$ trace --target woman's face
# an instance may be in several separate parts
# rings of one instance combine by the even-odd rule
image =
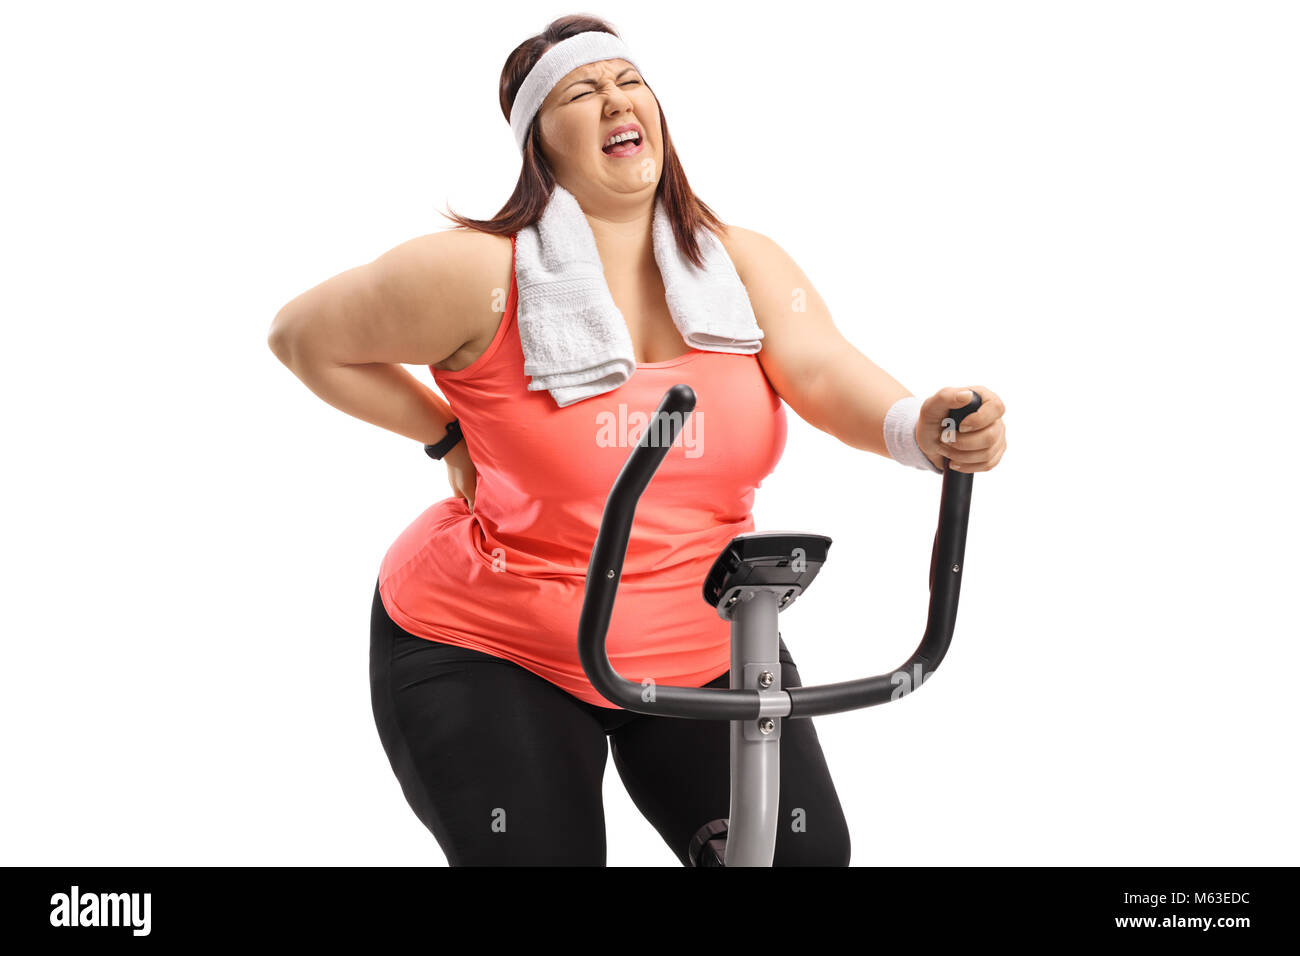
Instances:
[[[628,196],[644,192],[653,195],[662,169],[662,143],[657,139],[660,125],[657,101],[637,69],[624,59],[610,59],[579,66],[558,82],[545,99],[539,111],[540,148],[558,181],[582,203],[583,199],[596,203],[613,193]],[[614,132],[632,126],[640,140],[620,144],[608,152],[602,148]]]

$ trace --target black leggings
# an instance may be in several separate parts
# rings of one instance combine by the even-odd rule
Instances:
[[[692,837],[706,824],[729,816],[729,722],[654,716],[588,704],[510,660],[409,634],[392,621],[383,606],[377,585],[373,599],[370,662],[372,705],[379,736],[409,805],[437,840],[451,866],[512,865],[607,865],[602,782],[610,738],[615,765],[634,803],[685,866]],[[780,793],[774,866],[848,866],[850,851],[849,831],[811,719],[783,720],[780,743]],[[782,687],[801,686],[798,671],[781,640]],[[705,686],[729,687],[726,672]]]

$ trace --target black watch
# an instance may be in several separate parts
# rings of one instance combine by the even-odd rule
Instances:
[[[457,419],[449,423],[446,427],[446,435],[437,444],[425,444],[424,449],[427,455],[438,461],[462,439],[462,433]]]

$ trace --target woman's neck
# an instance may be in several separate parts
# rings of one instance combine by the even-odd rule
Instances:
[[[617,280],[659,274],[653,250],[652,229],[653,205],[641,204],[624,210],[612,211],[584,212],[592,231],[606,277]]]

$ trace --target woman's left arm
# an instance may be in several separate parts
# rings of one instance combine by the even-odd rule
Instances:
[[[721,240],[745,286],[757,321],[764,334],[758,358],[775,391],[802,419],[853,447],[890,457],[883,430],[886,413],[900,399],[913,394],[849,343],[834,325],[827,306],[802,270],[780,246],[760,233],[730,225]],[[947,457],[958,471],[987,471],[998,464],[1006,447],[1002,400],[986,386],[975,386],[982,402],[980,408],[964,420],[957,435],[941,430],[949,409],[962,407],[971,400],[962,386],[941,389],[922,403],[916,430],[917,443],[927,458],[939,469]]]

